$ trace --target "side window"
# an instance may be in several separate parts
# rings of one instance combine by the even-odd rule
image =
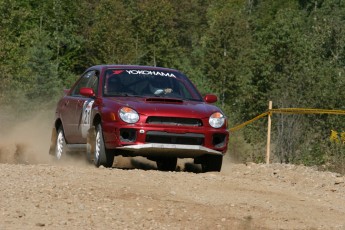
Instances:
[[[87,87],[92,88],[95,94],[97,95],[98,89],[98,72],[95,71],[93,75],[91,76],[89,81]]]
[[[90,71],[86,73],[81,77],[81,78],[73,90],[71,94],[73,96],[81,96],[79,93],[81,88],[85,87],[89,87],[93,89],[95,93],[97,93],[98,85],[98,76],[96,75],[96,71]]]

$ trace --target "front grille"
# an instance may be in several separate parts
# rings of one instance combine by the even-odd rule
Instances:
[[[159,124],[175,126],[192,126],[197,127],[202,126],[202,121],[199,119],[191,118],[187,118],[169,117],[158,117],[152,116],[147,118],[146,123],[153,124]]]
[[[202,134],[191,133],[181,134],[171,133],[156,131],[148,131],[146,134],[146,143],[152,143],[171,144],[175,144],[196,145],[203,145],[204,143],[204,135]]]

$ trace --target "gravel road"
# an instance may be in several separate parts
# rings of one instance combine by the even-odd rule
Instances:
[[[47,154],[50,128],[48,123],[44,123],[39,117],[26,124],[22,124],[10,131],[0,133],[0,229],[245,229],[345,229],[345,177],[335,173],[317,171],[312,168],[301,166],[278,164],[234,164],[228,156],[224,161],[222,173],[194,173],[199,170],[187,161],[179,161],[179,168],[174,172],[165,172],[157,171],[153,163],[142,158],[118,158],[113,168],[96,168],[77,157],[62,163],[57,164],[50,160]]]

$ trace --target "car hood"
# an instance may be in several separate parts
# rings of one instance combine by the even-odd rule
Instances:
[[[191,101],[181,100],[177,99],[161,98],[151,98],[129,97],[115,97],[113,98],[108,98],[109,102],[115,106],[113,107],[124,106],[130,107],[134,109],[140,114],[148,116],[164,116],[185,117],[204,118],[209,117],[212,113],[217,112],[221,112],[219,108],[213,105],[207,104],[205,102]]]

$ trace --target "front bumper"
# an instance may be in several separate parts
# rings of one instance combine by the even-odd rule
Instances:
[[[103,122],[102,126],[106,148],[110,150],[115,150],[114,154],[134,156],[155,157],[159,157],[166,156],[184,158],[193,158],[208,154],[223,155],[226,153],[229,133],[226,129],[216,129],[204,127],[193,127],[171,126],[141,124],[139,125],[134,124],[132,125],[116,123],[111,123]]]
[[[132,155],[136,156],[153,157],[159,157],[163,156],[168,157],[189,158],[193,158],[201,156],[206,154],[217,155],[224,155],[220,152],[203,146],[193,145],[168,144],[149,143],[151,144],[143,144],[133,145],[122,147],[116,149],[123,151],[128,151]]]

